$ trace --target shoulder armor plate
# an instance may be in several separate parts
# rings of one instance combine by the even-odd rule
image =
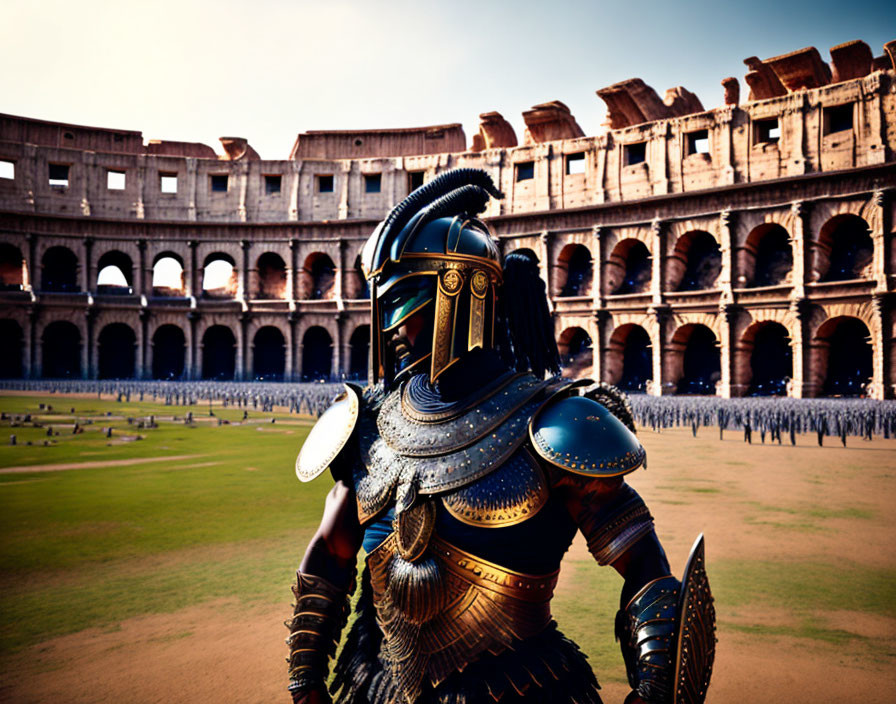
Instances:
[[[296,476],[303,482],[311,481],[324,472],[343,450],[357,425],[359,415],[361,391],[353,385],[344,383],[345,389],[320,417],[309,433],[300,451],[295,464]]]
[[[643,464],[646,453],[634,434],[601,404],[589,398],[580,396],[566,396],[548,403],[536,414],[529,426],[530,437],[537,454],[554,465],[577,474],[608,477],[622,475],[632,472]]]

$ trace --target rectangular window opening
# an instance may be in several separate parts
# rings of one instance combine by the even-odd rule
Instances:
[[[317,189],[319,193],[332,193],[334,190],[334,175],[319,175],[317,178]]]
[[[49,163],[49,186],[67,188],[69,184],[69,165],[63,164],[57,164]]]
[[[281,193],[282,175],[265,175],[264,179],[265,181],[265,195],[273,195]]]
[[[708,130],[700,130],[687,133],[687,155],[700,154],[709,154],[709,139]]]
[[[755,143],[776,143],[780,140],[781,132],[780,126],[778,118],[769,118],[771,119],[756,120],[754,124]]]
[[[381,193],[381,174],[365,174],[364,178],[365,182],[365,193]]]
[[[408,187],[409,193],[424,185],[424,179],[425,171],[408,171]]]
[[[212,174],[210,177],[210,187],[212,192],[223,193],[228,191],[228,174]]]
[[[516,181],[530,180],[534,178],[534,161],[529,161],[527,162],[523,162],[516,164]]]
[[[566,155],[566,175],[581,174],[585,174],[585,165],[586,165],[584,152],[577,153]]]
[[[853,104],[847,104],[825,108],[823,112],[824,118],[824,135],[851,130],[853,127]]]
[[[160,173],[160,189],[162,194],[176,194],[178,189],[178,178],[176,173]]]
[[[629,166],[639,164],[646,161],[646,142],[639,142],[630,144],[624,145],[624,165]]]
[[[109,170],[107,173],[107,190],[124,190],[126,186],[126,172],[122,171]]]
[[[11,161],[5,160],[0,160],[0,179],[8,179],[13,180],[15,177],[15,163]]]

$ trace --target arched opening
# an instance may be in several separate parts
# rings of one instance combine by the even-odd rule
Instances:
[[[639,392],[646,391],[647,384],[653,377],[651,340],[645,329],[637,324],[625,324],[614,330],[608,346],[605,379],[625,390]]]
[[[55,321],[45,327],[42,336],[42,375],[46,378],[79,378],[81,374],[81,333],[73,323],[66,321]]]
[[[283,381],[285,366],[285,352],[286,348],[284,337],[280,330],[274,326],[266,326],[260,328],[255,334],[253,342],[253,378],[257,380],[276,381]]]
[[[76,256],[68,247],[56,246],[48,249],[43,255],[42,266],[41,287],[43,291],[54,292],[64,292],[68,293],[81,291],[78,282],[79,264]]]
[[[612,294],[623,294],[642,293],[649,290],[651,279],[651,258],[650,251],[644,243],[634,238],[627,238],[617,243],[608,260],[606,269],[607,283],[607,290]]]
[[[206,298],[229,299],[236,295],[238,284],[238,276],[234,261],[229,255],[221,253],[214,253],[206,257],[203,267],[202,295]]]
[[[0,290],[5,291],[12,291],[23,290],[25,282],[25,270],[24,259],[19,249],[11,244],[5,243],[0,243]]]
[[[125,379],[134,377],[135,363],[136,339],[134,331],[127,325],[123,323],[111,323],[101,330],[98,340],[98,375],[100,379]]]
[[[585,296],[589,294],[593,277],[592,260],[591,254],[586,246],[579,244],[568,244],[561,250],[554,272],[555,291],[559,292],[558,296],[565,297]]]
[[[313,326],[304,333],[302,344],[302,381],[328,380],[331,376],[332,352],[332,340],[329,334],[323,327]]]
[[[740,382],[746,389],[748,395],[757,396],[786,395],[788,382],[793,375],[793,357],[790,338],[787,329],[779,323],[768,321],[753,324],[746,330],[738,347],[739,358],[736,362],[736,374],[741,377]],[[745,378],[739,373],[742,365],[744,366]],[[749,360],[748,369],[744,363]]]
[[[708,290],[713,288],[721,271],[721,250],[719,245],[710,233],[703,231],[690,231],[679,238],[667,263],[669,290],[686,291]]]
[[[98,261],[97,294],[124,295],[130,295],[133,291],[132,287],[133,277],[133,267],[130,257],[120,251],[110,251],[102,255]]]
[[[184,281],[184,270],[183,261],[175,254],[167,252],[158,255],[155,259],[153,266],[152,295],[156,297],[181,297],[185,296]]]
[[[793,251],[787,231],[780,225],[767,223],[754,228],[746,240],[742,264],[743,270],[743,283],[749,282],[749,287],[759,287],[781,285],[789,282],[793,266]]]
[[[361,256],[360,253],[356,256],[352,270],[346,274],[344,285],[344,297],[348,299],[361,300],[366,300],[370,298],[370,291],[369,284],[365,278],[361,264]]]
[[[829,396],[865,396],[873,375],[873,349],[869,330],[865,323],[857,318],[842,316],[827,321],[821,325],[816,334],[817,355],[813,355],[820,369],[824,371],[822,389],[823,394]]]
[[[202,379],[227,380],[234,380],[235,372],[236,338],[230,328],[222,325],[213,325],[206,330],[202,339]]]
[[[335,298],[335,282],[336,268],[329,256],[319,252],[310,254],[306,259],[303,269],[304,290],[306,299],[313,300],[329,300]]]
[[[570,327],[563,331],[558,340],[558,348],[565,376],[578,376],[589,373],[593,363],[593,355],[592,340],[586,331],[579,327]]]
[[[367,378],[370,341],[370,325],[359,325],[354,331],[350,339],[350,357],[348,374],[351,379],[362,380]]]
[[[816,261],[815,272],[817,280],[827,282],[850,280],[870,277],[873,258],[873,242],[868,224],[860,217],[848,213],[831,218],[821,229],[816,249]]]
[[[24,339],[22,329],[16,321],[9,319],[2,319],[0,323],[0,338],[3,342],[0,346],[0,378],[21,378],[23,374],[23,363]]]
[[[181,379],[184,374],[186,345],[184,331],[179,327],[172,324],[160,325],[155,332],[152,339],[152,374],[154,379],[172,380]]]
[[[258,259],[256,265],[257,284],[253,293],[256,299],[281,300],[286,298],[287,278],[286,264],[277,253],[268,252],[261,255]]]
[[[711,395],[716,393],[716,385],[721,377],[721,362],[719,345],[715,335],[709,328],[701,324],[687,324],[680,327],[673,336],[670,349],[675,368],[669,376],[670,380],[677,378],[677,393],[684,394]]]

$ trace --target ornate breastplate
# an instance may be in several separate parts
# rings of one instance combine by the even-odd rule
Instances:
[[[434,533],[438,503],[455,519],[474,526],[497,528],[513,525],[534,516],[548,500],[548,485],[543,471],[526,446],[530,419],[557,387],[557,382],[541,382],[531,375],[517,375],[498,382],[474,404],[428,412],[418,408],[403,387],[387,396],[376,414],[363,414],[358,424],[362,465],[354,474],[360,521],[366,524],[395,501],[393,532],[368,556],[378,620],[384,635],[383,647],[393,675],[407,701],[415,701],[426,679],[434,686],[487,651],[495,654],[511,646],[514,640],[534,636],[550,622],[549,604],[557,574],[537,576],[520,574],[484,560],[447,543]]]

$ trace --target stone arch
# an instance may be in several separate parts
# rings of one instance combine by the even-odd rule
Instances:
[[[609,295],[616,294],[645,293],[650,289],[652,259],[650,251],[644,242],[636,238],[626,238],[617,242],[608,259],[605,269],[606,290]]]
[[[734,351],[734,378],[737,390],[752,396],[782,396],[787,394],[788,383],[793,375],[793,355],[790,332],[784,324],[770,320],[761,320],[750,323],[739,338]]]
[[[301,375],[303,381],[329,380],[332,375],[332,347],[333,343],[331,335],[324,327],[314,325],[308,328],[302,338],[302,366]]]
[[[628,391],[646,391],[649,381],[653,380],[652,355],[652,342],[650,336],[645,328],[635,323],[627,323],[616,327],[610,337],[605,356],[604,380]]]
[[[236,365],[236,337],[229,326],[217,324],[207,326],[201,338],[202,374],[202,379],[227,380],[234,380]]]
[[[78,258],[72,250],[67,247],[59,245],[48,248],[44,253],[41,262],[41,290],[51,292],[63,292],[67,293],[80,291],[79,278],[80,266]]]
[[[592,339],[586,330],[580,327],[567,327],[559,336],[557,342],[562,364],[564,371],[564,375],[576,377],[589,374],[593,365],[593,346]]]
[[[96,269],[97,273],[96,286],[97,293],[104,294],[129,295],[133,290],[133,264],[130,256],[118,250],[108,250],[98,259]]]
[[[832,396],[863,396],[867,394],[873,378],[874,362],[874,346],[871,341],[871,332],[868,325],[860,318],[846,315],[838,315],[825,320],[817,329],[812,339],[810,350],[810,373],[821,395]]]
[[[157,254],[153,260],[152,293],[153,297],[181,297],[185,296],[184,275],[184,261],[176,252],[164,251]]]
[[[0,245],[0,291],[18,291],[24,289],[27,278],[27,274],[25,260],[19,248],[9,243],[3,242]]]
[[[3,342],[0,346],[0,378],[19,378],[23,377],[24,343],[24,336],[22,328],[17,321],[6,318],[0,320],[0,338]]]
[[[698,323],[686,323],[677,328],[672,336],[664,358],[664,375],[667,382],[674,385],[677,393],[684,394],[712,395],[716,393],[716,385],[721,379],[721,359],[718,338],[711,328],[706,325]]]
[[[553,272],[554,281],[553,289],[559,297],[565,297],[586,296],[590,295],[593,276],[593,260],[590,250],[585,245],[578,243],[569,243],[562,248],[558,256]]]
[[[813,248],[812,280],[829,282],[868,278],[872,276],[874,245],[869,225],[862,217],[844,212],[831,218],[821,227]]]
[[[793,267],[793,251],[789,234],[784,227],[776,223],[763,223],[752,229],[739,253],[739,282],[749,287],[784,285],[792,283]]]
[[[208,254],[204,260],[202,271],[202,294],[203,298],[224,299],[230,299],[234,298],[238,289],[238,272],[235,260],[227,253],[217,251]]]
[[[347,272],[344,277],[344,298],[352,300],[366,300],[370,298],[370,291],[369,284],[364,275],[361,263],[361,252],[359,251],[354,260],[351,270]]]
[[[81,354],[83,342],[81,332],[76,325],[67,320],[55,320],[47,324],[43,329],[41,338],[42,346],[42,375],[46,378],[78,378],[82,377]]]
[[[253,298],[267,300],[284,300],[287,296],[287,267],[282,257],[277,253],[268,251],[259,256],[252,274],[253,283],[251,289]]]
[[[335,296],[336,267],[329,255],[322,252],[313,252],[306,257],[301,273],[301,282],[302,298],[308,300],[332,300]]]
[[[253,379],[269,381],[283,381],[286,365],[286,340],[281,330],[277,326],[267,325],[257,329],[253,338],[252,374]]]
[[[348,377],[352,379],[362,380],[367,378],[369,362],[370,334],[370,325],[364,324],[357,326],[349,339],[350,355],[348,370]]]
[[[112,322],[103,327],[98,336],[98,362],[97,371],[99,379],[128,379],[134,377],[136,349],[136,335],[134,331],[129,325],[119,322]]]
[[[186,335],[180,326],[166,322],[156,328],[151,339],[152,351],[152,379],[176,380],[184,377],[186,352]]]
[[[666,262],[666,272],[665,291],[689,291],[708,290],[713,288],[721,272],[721,249],[717,240],[712,234],[704,230],[691,230],[680,236],[676,241],[673,249]]]

